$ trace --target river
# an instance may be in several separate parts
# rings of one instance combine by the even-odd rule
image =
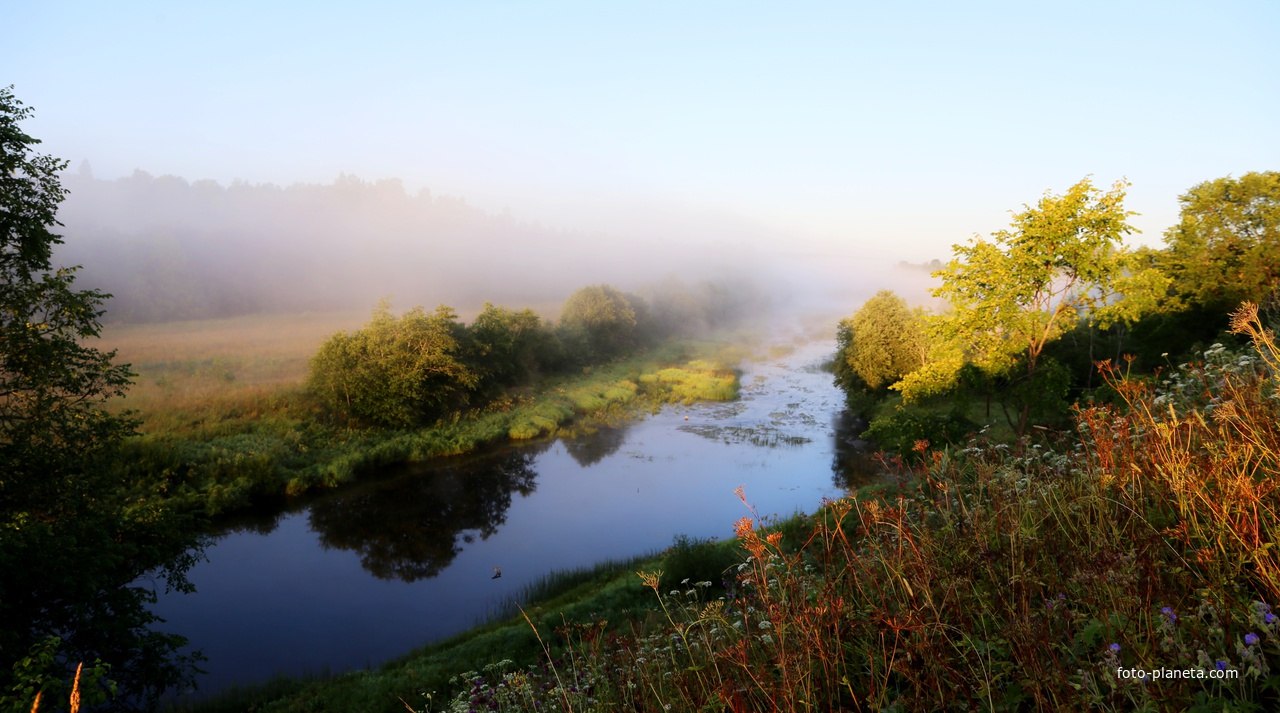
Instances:
[[[772,358],[743,364],[742,397],[736,402],[667,407],[657,414],[588,437],[505,448],[493,453],[398,468],[368,482],[300,503],[285,511],[238,522],[219,535],[189,575],[197,593],[161,595],[154,611],[168,622],[162,628],[185,636],[208,657],[199,685],[204,693],[282,675],[334,672],[377,665],[417,646],[464,631],[545,573],[661,550],[679,533],[699,538],[731,536],[733,522],[748,512],[733,492],[739,485],[760,514],[786,516],[844,494],[848,486],[868,482],[872,469],[852,467],[841,394],[819,365],[835,351],[832,342],[797,342]]]

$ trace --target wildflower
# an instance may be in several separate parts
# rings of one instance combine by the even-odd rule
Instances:
[[[1164,616],[1165,616],[1172,622],[1177,620],[1177,616],[1170,607],[1164,607],[1161,611]]]
[[[1226,670],[1227,666],[1226,662],[1222,660],[1218,660],[1215,664],[1216,669],[1220,671]]]
[[[1257,646],[1259,642],[1259,637],[1254,633],[1251,632],[1245,635],[1244,639],[1246,646]]]
[[[652,588],[656,593],[660,584],[660,579],[662,574],[661,569],[653,573],[637,572],[641,580],[643,586]]]
[[[1267,612],[1264,616],[1265,623],[1270,624],[1274,624],[1276,617],[1272,612]]]
[[[1121,646],[1117,643],[1112,643],[1109,647],[1110,651],[1114,653],[1119,653],[1121,650]]]

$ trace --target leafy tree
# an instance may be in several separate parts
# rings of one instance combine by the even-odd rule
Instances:
[[[483,309],[466,331],[465,362],[477,377],[476,391],[483,397],[491,397],[503,388],[522,384],[530,380],[539,370],[552,348],[550,341],[554,338],[543,326],[539,316],[530,309],[515,311],[485,303]]]
[[[1119,181],[1110,191],[1100,192],[1085,178],[1060,196],[1047,194],[1035,205],[1015,214],[1011,229],[994,233],[991,241],[975,238],[967,245],[954,245],[955,258],[934,275],[943,281],[933,294],[948,301],[952,310],[931,320],[936,339],[945,346],[924,366],[895,385],[908,401],[954,388],[960,367],[968,360],[990,374],[1008,375],[1026,384],[1014,384],[1018,435],[1025,433],[1034,403],[1018,395],[1036,392],[1045,346],[1084,319],[1091,319],[1101,326],[1132,321],[1154,306],[1169,282],[1158,270],[1142,266],[1122,246],[1123,236],[1132,232],[1123,203],[1127,184]]]
[[[1188,303],[1224,315],[1243,301],[1261,302],[1280,285],[1280,172],[1253,172],[1236,179],[1228,177],[1198,184],[1179,198],[1181,205],[1180,222],[1165,233],[1168,249],[1156,255],[1159,265],[1172,277],[1175,293]]]
[[[928,349],[921,313],[910,309],[902,298],[888,290],[882,290],[864,304],[854,316],[841,322],[837,334],[839,348],[836,368],[837,382],[847,390],[864,388],[873,392],[882,390],[923,365]]]
[[[62,241],[55,231],[57,209],[65,194],[58,176],[67,163],[32,150],[39,143],[18,126],[32,113],[6,88],[0,90],[0,574],[0,704],[30,710],[22,692],[55,685],[76,662],[100,660],[112,667],[111,676],[139,700],[151,700],[164,689],[190,680],[189,660],[173,655],[185,640],[145,630],[154,619],[146,607],[155,594],[132,583],[151,568],[166,567],[169,586],[186,587],[184,572],[193,555],[182,555],[190,541],[174,517],[151,505],[123,500],[123,487],[112,460],[122,439],[133,431],[133,421],[102,409],[105,399],[122,394],[132,377],[127,366],[113,363],[114,354],[93,347],[106,294],[74,287],[75,268],[54,267],[51,249]],[[43,672],[16,673],[13,662],[29,652],[26,662],[40,661]]]
[[[575,344],[582,353],[582,361],[590,363],[608,360],[626,352],[637,344],[637,311],[626,295],[611,286],[602,284],[580,288],[563,304],[559,325],[566,334],[566,345]]]
[[[354,333],[339,332],[329,339],[310,362],[309,387],[329,409],[346,417],[383,426],[403,428],[430,422],[465,404],[468,390],[478,384],[478,377],[460,358],[460,341],[464,331],[453,309],[442,305],[430,316],[419,306],[397,318],[391,314],[389,303],[384,299],[375,310],[369,323]]]

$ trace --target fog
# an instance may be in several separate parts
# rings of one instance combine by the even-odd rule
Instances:
[[[895,288],[914,303],[926,299],[927,270],[894,268],[892,261],[806,249],[802,243],[757,227],[694,212],[652,211],[640,218],[619,213],[613,230],[571,231],[473,207],[464,196],[437,195],[426,189],[411,192],[397,179],[364,180],[343,174],[329,184],[257,185],[150,175],[142,170],[115,180],[96,179],[87,163],[62,178],[69,195],[59,214],[65,241],[57,256],[62,265],[82,265],[80,284],[110,292],[106,322],[158,322],[264,313],[368,310],[381,297],[390,297],[397,308],[449,304],[466,314],[486,301],[511,307],[531,306],[554,318],[560,302],[581,285],[606,283],[650,297],[668,285],[710,280],[763,292],[782,315],[817,311],[832,315],[847,314],[878,289]],[[585,206],[601,221],[601,206]]]

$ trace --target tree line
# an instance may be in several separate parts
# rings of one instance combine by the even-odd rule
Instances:
[[[748,283],[703,282],[690,285],[672,278],[660,286],[650,299],[603,284],[581,287],[564,302],[557,322],[545,321],[531,309],[514,310],[487,303],[469,325],[462,322],[454,309],[443,305],[430,312],[418,306],[396,316],[387,300],[380,302],[367,325],[356,331],[333,334],[311,360],[308,387],[330,413],[353,423],[398,428],[426,425],[469,408],[484,406],[513,388],[528,386],[544,376],[569,373],[635,353],[672,337],[690,337],[705,330],[725,328],[761,308],[764,298]]]
[[[1016,214],[1009,229],[953,247],[954,257],[931,274],[942,283],[932,293],[948,304],[938,315],[912,308],[890,291],[881,291],[838,327],[835,377],[854,409],[868,413],[892,392],[900,392],[904,406],[873,421],[869,433],[884,445],[907,454],[918,440],[954,440],[977,428],[968,415],[974,399],[982,400],[988,418],[995,403],[1016,436],[1024,437],[1032,425],[1065,423],[1070,403],[1086,395],[1107,398],[1094,375],[1101,361],[1123,362],[1135,374],[1189,359],[1211,341],[1235,341],[1227,332],[1230,312],[1244,301],[1262,303],[1274,326],[1280,309],[1280,172],[1256,172],[1199,183],[1180,197],[1180,220],[1165,233],[1165,248],[1128,250],[1122,240],[1133,231],[1123,205],[1127,184],[1121,182],[1104,191],[1083,180],[1061,195],[1048,194]]]

